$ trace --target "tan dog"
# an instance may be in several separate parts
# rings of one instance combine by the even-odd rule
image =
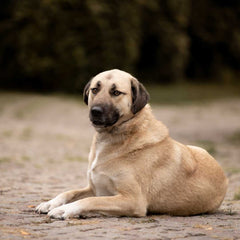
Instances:
[[[165,213],[173,215],[190,215],[211,212],[215,211],[223,201],[226,191],[228,182],[220,166],[204,149],[192,146],[186,146],[173,140],[169,137],[167,128],[152,115],[151,108],[147,103],[149,98],[145,88],[134,77],[127,73],[119,70],[110,70],[97,75],[86,85],[84,93],[84,100],[89,107],[90,113],[90,119],[97,132],[94,138],[89,156],[88,179],[89,183],[87,187],[83,189],[66,192],[47,202],[39,205],[36,210],[40,213],[47,213],[50,217],[63,219],[89,213],[98,213],[122,216],[145,216],[147,212],[154,213]]]

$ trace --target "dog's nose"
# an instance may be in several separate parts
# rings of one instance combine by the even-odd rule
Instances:
[[[102,115],[103,113],[103,108],[100,106],[93,106],[91,109],[91,113],[93,117],[98,117]]]

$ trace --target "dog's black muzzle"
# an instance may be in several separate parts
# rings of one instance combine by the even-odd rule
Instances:
[[[91,107],[89,115],[90,119],[93,124],[94,125],[98,127],[108,127],[114,125],[119,119],[119,111],[112,105],[98,104],[100,105],[95,105]]]

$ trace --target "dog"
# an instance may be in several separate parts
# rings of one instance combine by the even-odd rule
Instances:
[[[216,160],[200,147],[184,145],[172,139],[169,135],[167,127],[162,123],[154,118],[149,103],[149,94],[141,83],[131,75],[123,71],[115,69],[97,74],[86,86],[84,90],[84,102],[89,106],[89,118],[96,131],[89,154],[88,181],[87,187],[62,193],[50,201],[41,204],[35,209],[39,213],[47,213],[51,218],[64,219],[85,215],[89,213],[119,216],[142,217],[148,213],[177,215],[186,216],[213,212],[217,210],[223,201],[227,189],[228,181]]]

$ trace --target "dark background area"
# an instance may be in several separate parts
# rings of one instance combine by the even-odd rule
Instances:
[[[102,71],[114,68],[118,68],[130,72],[146,84],[211,83],[225,85],[239,85],[240,67],[240,0],[203,0],[199,1],[189,0],[100,0],[9,0],[2,0],[0,11],[0,89],[48,92],[56,91],[73,93],[80,92],[88,80],[96,74]]]

